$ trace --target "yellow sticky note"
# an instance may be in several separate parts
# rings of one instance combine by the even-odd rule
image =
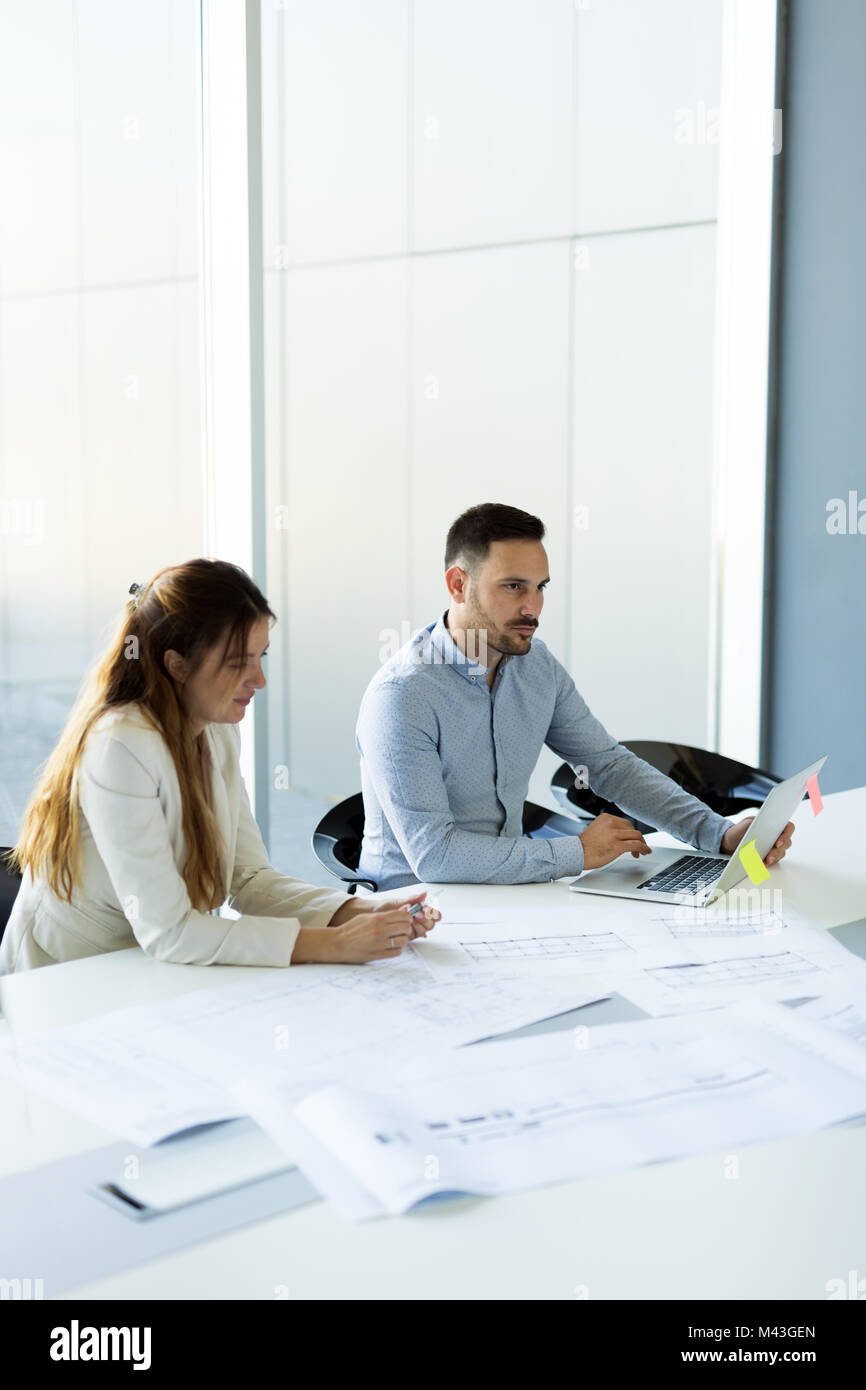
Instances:
[[[769,871],[758,854],[754,840],[739,848],[739,857],[752,883],[758,885],[769,878]]]

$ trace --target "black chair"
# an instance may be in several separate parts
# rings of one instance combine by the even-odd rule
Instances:
[[[11,852],[9,848],[0,847],[0,939],[1,939],[10,915],[21,881],[21,877],[9,864],[8,857]]]
[[[341,802],[326,813],[312,834],[312,848],[319,862],[338,879],[349,885],[347,891],[352,895],[360,884],[378,892],[378,886],[374,881],[357,874],[364,828],[364,811],[362,794],[358,793]],[[530,834],[546,826],[566,834],[576,834],[574,819],[528,801],[523,808],[523,829],[525,834]]]
[[[763,770],[752,768],[718,753],[668,742],[631,741],[621,744],[721,815],[728,817],[747,809],[759,807],[769,793],[782,779]],[[553,794],[566,813],[586,822],[605,812],[630,819],[643,835],[658,828],[635,820],[615,804],[596,795],[589,789],[576,786],[574,771],[569,764],[563,762],[550,781]]]
[[[360,856],[364,825],[364,810],[362,793],[357,793],[330,809],[321,820],[312,835],[312,849],[319,861],[333,876],[350,885],[347,892],[354,893],[359,885],[369,887],[373,892],[377,891],[377,884],[372,880],[359,876],[356,872]]]

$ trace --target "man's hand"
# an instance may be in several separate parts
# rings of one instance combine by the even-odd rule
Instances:
[[[627,819],[603,813],[593,821],[579,837],[584,845],[584,869],[600,867],[611,862],[625,852],[630,851],[635,859],[652,852],[641,833]]]
[[[728,829],[723,837],[720,848],[722,853],[732,855],[746,836],[746,831],[756,817],[752,816],[742,820]],[[771,848],[763,862],[768,867],[782,859],[791,844],[791,840],[795,827],[793,823],[788,822],[775,843]]]

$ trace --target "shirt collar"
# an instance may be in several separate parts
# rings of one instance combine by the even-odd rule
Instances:
[[[466,679],[474,683],[487,678],[489,668],[465,655],[455,643],[445,623],[446,614],[443,614],[431,631],[431,645],[445,664],[451,665]],[[510,659],[504,654],[500,659],[500,667]]]

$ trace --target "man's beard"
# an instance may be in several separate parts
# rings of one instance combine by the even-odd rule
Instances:
[[[527,650],[527,637],[521,634],[509,632],[508,628],[496,628],[491,619],[479,609],[475,608],[471,615],[467,615],[467,632],[475,632],[475,646],[478,653],[477,659],[483,664],[488,664],[482,655],[485,646],[504,655],[525,655]],[[530,626],[528,622],[519,625]],[[537,623],[533,629],[537,630]]]

